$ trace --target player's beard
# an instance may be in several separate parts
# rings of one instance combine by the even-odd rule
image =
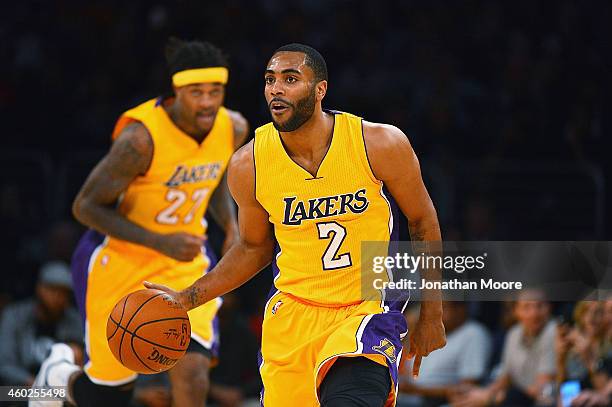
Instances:
[[[292,114],[285,122],[281,123],[276,122],[273,117],[272,119],[274,127],[281,132],[291,132],[296,130],[312,117],[315,109],[315,92],[313,87],[307,96],[299,100],[295,104],[289,105],[293,111]]]

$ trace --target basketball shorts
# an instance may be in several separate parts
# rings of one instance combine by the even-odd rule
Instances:
[[[109,244],[105,236],[90,230],[81,239],[73,256],[71,267],[76,301],[84,324],[86,357],[84,370],[93,383],[104,385],[117,386],[130,382],[136,378],[136,373],[123,366],[112,354],[107,343],[106,332],[107,320],[116,303],[127,294],[145,288],[142,284],[144,280],[168,286],[177,290],[186,288],[204,274],[206,270],[213,267],[216,261],[213,252],[207,246],[204,254],[189,262],[179,262],[150,250],[140,250],[128,255]],[[212,353],[214,359],[218,354],[218,329],[216,315],[222,300],[218,298],[188,312],[192,333],[191,340],[196,341]]]
[[[264,313],[260,367],[263,384],[261,396],[262,405],[266,407],[277,407],[291,405],[298,405],[306,407],[319,406],[318,390],[326,374],[338,357],[349,357],[362,356],[388,367],[392,382],[386,406],[394,406],[397,390],[398,366],[402,349],[401,339],[407,334],[406,320],[400,311],[385,310],[379,302],[367,301],[354,305],[333,308],[312,305],[288,294],[277,291],[267,302]]]

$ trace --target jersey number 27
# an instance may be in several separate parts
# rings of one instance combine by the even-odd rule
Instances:
[[[157,214],[156,221],[161,224],[167,224],[174,225],[179,222],[179,216],[177,212],[180,207],[188,200],[188,196],[185,191],[177,189],[169,189],[166,194],[166,200],[171,204]],[[210,188],[200,188],[193,191],[190,201],[192,202],[191,207],[187,213],[183,218],[183,223],[188,224],[194,219],[194,215],[201,206],[209,192]]]

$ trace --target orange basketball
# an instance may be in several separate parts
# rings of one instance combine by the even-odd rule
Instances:
[[[184,354],[190,342],[191,328],[187,313],[180,303],[167,293],[158,290],[146,289],[131,293],[121,299],[115,306],[109,317],[107,324],[107,338],[110,349],[117,360],[128,368],[138,373],[151,374],[158,373],[172,368]]]

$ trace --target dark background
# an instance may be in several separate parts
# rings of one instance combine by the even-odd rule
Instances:
[[[169,83],[162,53],[167,36],[208,40],[223,48],[230,56],[231,70],[226,105],[242,112],[254,128],[270,120],[263,97],[263,70],[273,50],[287,42],[304,42],[317,48],[326,58],[330,74],[329,92],[323,106],[357,114],[371,121],[391,123],[401,128],[409,137],[421,161],[425,179],[438,211],[445,240],[610,240],[611,230],[606,208],[610,193],[609,164],[606,136],[610,131],[609,85],[612,3],[603,1],[390,1],[376,2],[305,0],[300,1],[146,2],[60,0],[4,2],[0,14],[0,107],[3,135],[0,186],[0,244],[3,262],[3,302],[31,295],[39,265],[50,259],[68,260],[82,229],[70,216],[70,203],[90,170],[108,148],[113,123],[122,111],[164,91]],[[267,272],[242,289],[242,308],[253,314],[270,278]]]

